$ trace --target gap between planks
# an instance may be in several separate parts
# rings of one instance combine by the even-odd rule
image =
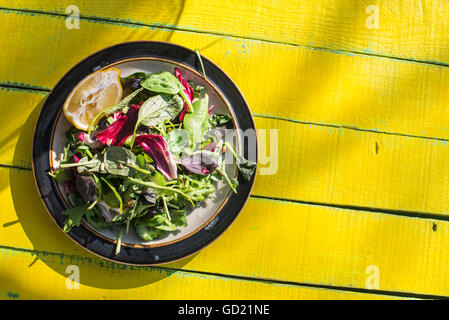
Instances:
[[[270,284],[292,286],[308,288],[323,289],[335,291],[342,291],[366,294],[370,294],[387,296],[399,298],[420,299],[440,299],[449,300],[449,296],[433,295],[408,292],[390,291],[349,287],[326,285],[289,281],[283,281],[266,278],[258,278],[203,271],[198,271],[187,269],[183,269],[160,266],[136,266],[123,264],[124,269],[149,271],[156,270],[160,270],[164,271],[168,274],[172,274],[176,272],[180,272],[189,273],[195,275],[224,278],[241,281],[247,281],[256,282],[264,284]],[[0,245],[0,249],[7,251],[24,253],[39,258],[48,256],[59,257],[62,262],[64,258],[88,263],[98,265],[100,268],[105,267],[98,263],[99,259],[97,258],[90,258],[77,255],[67,255],[62,253],[58,253],[46,251],[41,251]]]
[[[358,55],[363,56],[374,57],[384,59],[390,59],[405,62],[432,65],[442,67],[449,67],[449,63],[444,62],[401,57],[400,57],[377,53],[368,53],[355,50],[337,49],[330,49],[325,47],[317,46],[304,45],[294,42],[282,41],[259,37],[254,37],[236,34],[213,31],[207,31],[198,29],[170,26],[159,23],[150,24],[136,21],[131,21],[123,19],[96,16],[80,15],[79,18],[88,21],[94,21],[126,26],[143,27],[162,29],[176,31],[195,33],[221,37],[228,37],[238,39],[263,42],[267,43],[285,45],[314,50],[318,50],[336,54]],[[29,14],[45,15],[65,18],[70,15],[56,11],[54,12],[42,10],[23,9],[8,7],[0,7],[0,11],[6,11]]]

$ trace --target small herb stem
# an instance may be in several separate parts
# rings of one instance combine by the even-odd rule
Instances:
[[[206,78],[205,68],[204,67],[201,56],[199,50],[200,49],[195,49],[195,52],[199,60],[202,70],[204,78]]]
[[[193,108],[192,104],[190,100],[186,95],[183,90],[182,88],[179,92],[179,93],[186,103],[187,103],[188,107],[188,112],[193,112]]]
[[[133,169],[134,169],[139,172],[143,173],[147,175],[151,175],[152,173],[152,172],[139,167],[140,166],[138,166],[131,164],[127,163],[124,161],[119,160],[118,162],[123,164]]]
[[[235,194],[236,192],[237,194],[237,191],[230,180],[226,173],[219,167],[216,168],[217,172],[218,172],[223,176]]]
[[[166,214],[168,221],[171,221],[171,219],[169,211],[167,205],[167,201],[165,197],[163,195],[162,198],[163,203],[164,207],[164,210]]]
[[[90,160],[92,161],[80,162],[74,163],[60,164],[61,169],[62,168],[66,168],[82,166],[97,164],[98,162],[98,160]]]
[[[92,210],[97,203],[101,200],[102,194],[102,186],[101,181],[98,177],[97,175],[93,174],[92,175],[98,187],[98,192],[97,199],[86,209],[88,210]]]
[[[115,255],[118,255],[120,252],[122,240],[123,232],[124,227],[122,226],[120,230],[120,231],[119,235],[117,239],[117,243],[115,253]]]
[[[236,160],[240,159],[239,158],[236,153],[232,146],[227,142],[224,142],[224,145],[228,148],[229,148],[233,155]]]
[[[124,213],[123,212],[123,202],[119,194],[113,185],[109,182],[103,177],[101,177],[101,181],[102,179],[109,187],[112,191],[119,202],[120,208],[120,214]]]
[[[177,193],[181,195],[188,200],[192,206],[193,208],[194,204],[191,198],[187,195],[181,191],[173,188],[161,186],[157,184],[150,182],[142,181],[142,180],[129,177],[128,176],[128,180],[136,184],[153,188],[158,189],[171,191],[175,193]]]

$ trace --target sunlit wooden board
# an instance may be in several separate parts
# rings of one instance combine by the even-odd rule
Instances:
[[[377,57],[356,55],[242,39],[211,35],[97,21],[84,21],[79,29],[67,30],[64,17],[40,14],[0,10],[0,16],[2,21],[3,39],[0,52],[0,60],[9,62],[0,65],[0,84],[11,86],[22,86],[50,90],[65,72],[85,57],[100,49],[123,41],[140,40],[161,40],[176,43],[192,48],[200,48],[202,53],[222,67],[240,87],[254,114],[303,122],[339,126],[425,137],[449,138],[449,111],[447,107],[449,78],[449,68],[445,67]],[[9,45],[19,40],[19,45]]]
[[[445,0],[430,1],[408,0],[385,0],[381,1],[361,0],[342,1],[336,0],[312,1],[305,0],[293,1],[238,1],[176,0],[162,3],[156,0],[140,2],[108,1],[61,1],[57,3],[34,0],[23,0],[15,1],[1,0],[1,7],[17,8],[23,10],[38,10],[67,15],[74,12],[66,9],[71,5],[77,5],[81,16],[122,22],[166,27],[201,32],[230,35],[253,39],[260,39],[300,46],[321,47],[331,50],[345,50],[371,54],[387,55],[410,59],[449,63],[449,49],[447,45],[447,35],[449,31],[449,8]]]
[[[276,143],[272,129],[277,131],[278,153],[271,156],[271,164],[260,164],[264,171],[260,170],[252,193],[257,195],[313,202],[407,211],[445,215],[449,214],[449,177],[448,173],[449,144],[444,141],[368,132],[348,129],[303,124],[256,117],[257,129],[266,131],[265,149],[259,135],[261,163],[269,152],[270,147]],[[30,167],[32,142],[34,127],[40,106],[45,96],[39,93],[14,90],[0,90],[1,100],[9,105],[15,105],[19,108],[5,108],[4,117],[0,119],[0,125],[4,125],[4,135],[5,143],[0,146],[0,164]]]
[[[369,279],[374,265],[379,271],[379,290],[434,295],[449,295],[449,286],[445,280],[449,275],[449,222],[396,216],[376,213],[297,204],[278,201],[251,198],[239,217],[221,237],[194,256],[166,265],[171,268],[207,272],[253,278],[365,289],[372,289]],[[1,181],[6,181],[1,186],[0,198],[2,205],[0,209],[0,245],[44,252],[93,258],[92,254],[87,253],[63,234],[45,211],[34,188],[30,170],[0,169]]]
[[[165,299],[175,300],[183,299],[196,299],[200,300],[219,299],[324,299],[352,299],[401,299],[401,298],[382,295],[342,291],[283,284],[279,284],[248,280],[234,279],[224,277],[198,274],[180,271],[174,271],[157,268],[134,268],[108,264],[96,259],[84,258],[76,259],[76,265],[71,257],[58,255],[44,255],[36,256],[32,253],[15,250],[0,248],[0,300],[33,299]],[[70,277],[75,274],[72,266],[78,267],[79,283],[78,288]]]

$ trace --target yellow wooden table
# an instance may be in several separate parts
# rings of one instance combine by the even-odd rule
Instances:
[[[209,0],[75,1],[0,0],[0,200],[0,299],[9,299],[335,299],[436,298],[449,295],[449,3],[445,0],[381,0],[213,1]],[[171,42],[195,49],[221,66],[240,87],[253,112],[258,130],[265,129],[267,139],[263,154],[275,141],[269,133],[278,134],[278,143],[273,150],[278,166],[275,174],[261,174],[260,170],[271,164],[261,164],[253,192],[245,208],[231,227],[214,243],[188,259],[156,267],[134,267],[111,263],[87,253],[68,239],[56,226],[44,209],[34,183],[31,168],[31,147],[34,125],[43,102],[51,89],[65,72],[84,57],[107,46],[131,40],[158,40]],[[71,265],[79,266],[80,288],[67,283]],[[81,16],[77,25],[76,10]]]

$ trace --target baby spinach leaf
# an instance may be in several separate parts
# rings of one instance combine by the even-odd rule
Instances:
[[[147,75],[140,83],[141,86],[151,91],[156,93],[174,95],[179,94],[184,100],[188,105],[190,110],[192,110],[192,103],[183,90],[184,88],[182,84],[175,76],[165,70],[160,72],[152,73]]]
[[[148,126],[156,126],[160,124],[166,120],[171,120],[177,116],[181,112],[183,108],[183,103],[181,98],[177,95],[172,96],[163,94],[164,95],[158,95],[151,97],[144,102],[140,108],[138,114],[138,118],[135,125],[130,145],[134,145],[137,129],[141,124]]]
[[[172,154],[178,154],[182,152],[187,146],[189,141],[189,137],[188,133],[184,130],[180,129],[175,129],[170,131],[169,131],[165,137],[164,137],[167,142],[167,143]]]
[[[183,120],[183,124],[185,129],[188,133],[191,139],[194,144],[200,143],[205,134],[207,130],[209,117],[208,112],[208,103],[209,99],[207,93],[204,98],[196,100],[193,104],[193,112],[186,114]]]
[[[100,160],[97,154],[95,154],[95,156],[90,160],[86,157],[81,158],[80,160],[77,164],[77,170],[79,174],[84,175],[89,175],[93,172],[100,172],[101,161]]]
[[[112,146],[105,152],[104,157],[104,166],[106,171],[111,174],[116,175],[128,177],[133,175],[135,171],[134,169],[121,163],[122,162],[127,163],[132,165],[136,165],[136,158],[135,154],[128,149],[122,147],[116,146]]]
[[[180,92],[183,88],[182,84],[178,80],[177,78],[170,73],[166,71],[159,72],[153,73],[147,75],[140,83],[141,86],[153,92],[158,93],[162,93],[174,95]]]
[[[158,95],[153,97],[152,97],[145,101],[140,108],[138,118],[136,125],[137,126],[141,124],[147,126],[156,126],[165,120],[171,120],[175,118],[181,111],[183,107],[183,101],[179,95]]]

